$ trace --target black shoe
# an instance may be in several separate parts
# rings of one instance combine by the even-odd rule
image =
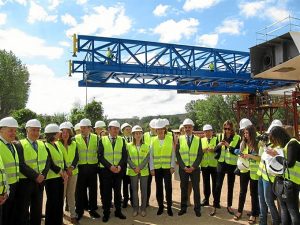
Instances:
[[[157,216],[158,215],[164,214],[163,213],[164,208],[163,207],[159,207],[157,212]]]
[[[100,215],[94,210],[90,210],[92,211],[89,211],[90,216],[93,218],[100,218]]]
[[[209,201],[208,201],[205,199],[204,199],[201,204],[201,206],[209,206]]]
[[[214,207],[220,209],[221,207],[219,203],[217,204],[215,204]]]
[[[122,212],[115,212],[115,217],[118,217],[120,219],[126,219],[126,217],[123,213],[122,215]]]
[[[169,208],[167,209],[167,213],[169,216],[173,216],[173,212],[171,208]]]
[[[78,222],[81,218],[82,218],[83,214],[77,214],[76,218]]]
[[[128,206],[128,201],[125,201],[124,199],[122,206],[122,208],[127,208]]]
[[[213,211],[212,211],[208,214],[211,216],[215,216],[216,212],[216,208],[214,206]]]
[[[186,210],[181,210],[178,212],[178,216],[182,216],[182,215],[186,214]]]
[[[105,214],[102,219],[102,220],[104,223],[108,222],[109,218],[109,216],[105,216]]]
[[[234,211],[230,208],[232,207],[227,207],[227,210],[230,215],[234,215]]]
[[[196,218],[197,217],[201,217],[201,212],[199,211],[195,211]]]

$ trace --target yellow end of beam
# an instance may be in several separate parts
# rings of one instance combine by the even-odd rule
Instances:
[[[69,60],[69,75],[68,73],[69,77],[72,77],[72,60]]]
[[[77,45],[77,35],[75,34],[73,34],[73,57],[76,57],[77,55],[78,50]]]

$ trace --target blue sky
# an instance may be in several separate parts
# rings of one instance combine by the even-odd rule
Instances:
[[[27,66],[30,72],[31,88],[30,95],[27,107],[39,113],[51,114],[57,112],[63,112],[68,113],[73,104],[85,104],[85,89],[77,87],[77,82],[81,77],[77,75],[71,78],[67,78],[68,66],[67,62],[71,57],[71,36],[74,32],[78,34],[105,36],[185,44],[236,50],[246,51],[256,43],[255,32],[268,25],[289,15],[300,18],[300,1],[296,0],[187,0],[170,0],[166,1],[150,0],[123,0],[118,1],[108,0],[0,0],[0,48],[13,51]],[[103,101],[105,113],[109,118],[179,113],[185,112],[184,106],[189,101],[201,97],[190,95],[178,95],[173,91],[159,91],[139,90],[138,96],[136,90],[102,89],[92,88],[88,90],[88,100],[94,99]]]

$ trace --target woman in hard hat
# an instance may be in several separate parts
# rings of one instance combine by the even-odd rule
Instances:
[[[68,180],[66,184],[65,182],[64,189],[64,198],[66,198],[69,209],[72,224],[77,224],[78,222],[76,217],[77,217],[75,210],[75,196],[76,186],[77,182],[78,170],[77,166],[79,158],[76,142],[72,139],[71,132],[71,128],[68,123],[64,122],[64,123],[60,124],[61,137],[60,138],[56,143],[57,146],[63,154],[64,158],[64,162],[66,166],[66,172],[68,176]]]
[[[60,134],[60,130],[58,125],[54,124],[48,124],[45,128],[46,141],[45,144],[47,150],[50,157],[50,163],[51,161],[50,169],[47,175],[45,186],[47,196],[46,209],[45,221],[45,225],[59,225],[63,223],[63,208],[64,200],[63,202],[64,188],[64,183],[67,183],[68,177],[67,172],[66,174],[65,168],[64,157],[62,152],[56,143],[58,141]]]
[[[169,216],[173,216],[172,205],[172,174],[174,173],[175,161],[175,153],[173,143],[173,138],[171,135],[167,135],[166,122],[162,119],[158,119],[155,125],[157,136],[152,139],[150,158],[150,165],[151,175],[155,176],[156,186],[156,198],[158,203],[159,209],[158,207],[157,215],[161,215],[164,210],[163,200],[164,198],[163,189],[164,184],[165,186],[167,205],[167,212]]]
[[[281,212],[281,219],[282,225],[296,225],[300,224],[299,202],[298,200],[300,185],[300,146],[299,142],[295,139],[290,137],[284,128],[277,126],[272,128],[270,132],[270,142],[275,146],[283,148],[284,157],[278,157],[277,161],[282,164],[283,164],[288,168],[285,168],[283,176],[287,181],[287,185],[284,190],[285,196],[279,195],[277,196],[280,204]],[[276,181],[275,184],[276,187]]]
[[[218,136],[218,140],[219,142],[215,149],[216,156],[215,156],[218,160],[217,174],[216,195],[216,199],[215,197],[213,205],[214,209],[209,215],[214,216],[216,212],[216,208],[220,208],[220,198],[225,174],[227,174],[227,210],[229,214],[234,215],[234,211],[231,209],[233,197],[233,192],[235,180],[235,174],[234,172],[236,168],[237,162],[237,157],[234,153],[234,150],[240,146],[240,136],[236,134],[234,130],[233,124],[230,120],[226,120],[223,125],[223,133]]]
[[[256,140],[256,130],[254,126],[250,125],[243,129],[243,135],[242,140],[239,151],[235,153],[239,154],[238,164],[238,168],[240,171],[240,190],[238,206],[238,210],[234,217],[234,220],[239,220],[242,215],[245,203],[247,193],[248,183],[250,182],[251,210],[250,217],[248,221],[250,225],[256,223],[256,219],[259,215],[258,187],[258,177],[257,173],[260,160],[260,156],[258,154],[258,143]]]
[[[148,166],[149,158],[150,156],[149,145],[145,144],[142,138],[143,136],[143,129],[139,126],[134,126],[132,129],[133,141],[127,145],[128,155],[128,165],[126,175],[130,176],[132,192],[132,197],[133,217],[137,216],[139,211],[139,201],[138,190],[140,184],[141,190],[141,200],[140,213],[142,217],[146,216],[147,192],[147,186],[149,173]]]

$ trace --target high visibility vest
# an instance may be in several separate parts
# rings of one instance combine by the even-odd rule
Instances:
[[[144,143],[148,145],[149,146],[151,146],[152,139],[157,135],[153,136],[152,135],[151,137],[150,132],[146,132],[146,134],[145,132],[143,136],[144,138]]]
[[[169,131],[168,130],[166,135],[171,136],[173,139],[173,133]]]
[[[28,139],[24,139],[20,140],[20,144],[21,144],[23,148],[23,152],[25,164],[35,171],[36,173],[41,174],[42,172],[45,168],[47,160],[48,154],[44,142],[37,140],[37,147],[38,147],[37,151],[35,150],[34,149],[32,145],[29,141]],[[20,178],[27,178],[24,174],[20,173]]]
[[[299,185],[300,183],[300,162],[298,161],[296,161],[294,166],[290,168],[286,168],[284,176],[287,179]],[[287,148],[289,143],[293,141],[297,141],[296,139],[292,138],[286,145],[283,150],[284,152],[284,157],[287,158]]]
[[[104,149],[104,157],[111,165],[116,166],[118,165],[122,157],[123,141],[124,141],[122,137],[118,136],[117,136],[114,148],[113,149],[112,144],[108,136],[105,136],[101,138]],[[103,166],[100,162],[100,167],[103,168],[104,168],[104,164]]]
[[[201,163],[201,167],[217,167],[218,161],[219,160],[215,159],[215,153],[213,152],[205,152],[203,155],[203,157]],[[202,149],[210,148],[213,149],[216,147],[217,143],[217,137],[213,137],[211,138],[209,143],[208,144],[208,139],[205,137],[201,139],[202,147]]]
[[[257,161],[252,159],[248,159],[249,161],[249,170],[241,170],[240,172],[243,173],[247,173],[249,171],[250,173],[250,178],[253,180],[258,180],[259,176],[258,177],[257,173],[259,169],[259,161]],[[244,154],[249,154],[249,151],[248,144],[242,152]]]
[[[166,169],[170,169],[171,167],[172,156],[173,146],[173,139],[171,136],[167,135],[165,135],[165,137],[163,145],[160,145],[160,141],[157,136],[153,138],[152,143],[152,154],[154,166],[154,169],[159,169],[161,168]]]
[[[129,143],[127,146],[128,154],[133,163],[137,166],[141,164],[139,163],[142,163],[148,155],[149,151],[149,145],[145,144],[143,144],[140,146],[140,150],[138,150],[136,146],[132,143]],[[128,163],[126,174],[129,176],[134,176],[138,175],[134,172],[134,170],[130,168],[129,164]],[[141,176],[147,176],[149,175],[149,171],[148,166],[146,166],[140,171]]]
[[[186,139],[186,135],[181,135],[179,138],[179,143],[180,145],[179,152],[183,162],[184,162],[185,166],[187,166],[191,167],[196,160],[198,153],[200,141],[200,138],[196,136],[194,136],[190,147],[189,147]]]
[[[45,144],[49,151],[50,155],[55,165],[61,168],[61,170],[64,170],[64,159],[62,151],[58,148],[56,148],[51,144],[47,142]],[[53,171],[50,169],[49,171],[46,180],[60,177],[60,175],[59,173],[57,174]]]
[[[6,174],[6,177],[8,184],[13,184],[18,182],[19,180],[19,160],[17,151],[14,145],[12,145],[14,149],[15,153],[14,157],[7,145],[0,141],[0,156],[2,157],[2,161],[3,161]]]
[[[230,165],[237,165],[237,156],[231,153],[230,154],[229,148],[225,147],[227,146],[222,146],[221,150],[221,154],[219,160],[217,161],[222,162],[224,162]],[[236,134],[235,134],[232,141],[230,142],[229,146],[234,148],[238,146],[237,145],[240,139],[240,136]],[[224,134],[221,134],[219,140],[223,140],[224,136]]]
[[[259,164],[259,169],[258,167],[257,175],[266,181],[272,182],[273,183],[275,179],[275,175],[273,175],[267,172],[266,168],[265,163],[262,159]],[[276,149],[275,147],[274,149]]]
[[[1,157],[0,158],[0,195],[2,195],[7,192],[8,188],[9,188],[6,175],[4,164]]]
[[[66,148],[65,147],[61,141],[57,141],[56,144],[57,146],[63,154],[64,158],[64,161],[67,167],[71,167],[72,165],[72,163],[75,157],[76,153],[77,146],[75,141],[72,141],[70,145]],[[77,166],[73,169],[72,174],[73,175],[79,174],[78,173],[78,168]]]
[[[79,160],[78,164],[80,165],[89,164],[97,164],[98,162],[97,152],[98,150],[98,139],[97,135],[91,133],[89,137],[89,141],[88,146],[86,144],[81,134],[79,134],[75,136],[75,140],[77,144],[77,148],[79,156]]]

